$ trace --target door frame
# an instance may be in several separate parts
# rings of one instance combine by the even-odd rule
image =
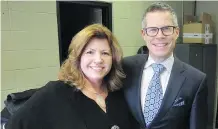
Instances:
[[[61,30],[60,15],[60,2],[68,2],[70,4],[77,4],[86,5],[92,7],[101,8],[102,10],[102,24],[103,24],[109,29],[112,31],[112,3],[101,1],[56,1],[56,7],[57,21],[58,31],[59,53],[59,59],[60,65],[62,64],[64,60],[63,53],[62,43],[61,32],[62,28]]]

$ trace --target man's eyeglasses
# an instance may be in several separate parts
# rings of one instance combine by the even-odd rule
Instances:
[[[160,29],[161,31],[164,36],[168,36],[173,34],[174,33],[174,29],[178,27],[175,26],[165,26],[160,28],[156,27],[152,27],[144,28],[144,30],[148,36],[153,37],[157,35]]]

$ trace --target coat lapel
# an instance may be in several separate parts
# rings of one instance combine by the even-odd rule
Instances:
[[[134,71],[131,76],[127,74],[127,78],[132,78],[126,80],[131,80],[131,82],[127,82],[129,83],[125,85],[131,85],[129,84],[133,85],[129,87],[127,91],[126,89],[126,97],[133,114],[137,120],[138,121],[140,122],[141,126],[143,126],[145,129],[145,124],[144,117],[142,112],[141,103],[141,82],[144,66],[148,56],[146,55],[145,54],[144,58],[139,58],[133,61],[134,63],[133,67]]]
[[[141,122],[139,123],[143,123],[143,126],[146,127],[146,124],[144,119],[143,110],[141,106],[141,87],[142,77],[144,69],[145,64],[147,61],[148,57],[146,54],[146,57],[144,61],[141,65],[140,69],[138,70],[141,70],[137,73],[139,73],[138,77],[140,78],[136,81],[138,81],[137,84],[137,88],[136,86],[137,90],[137,94],[136,92],[137,98],[136,97],[137,102],[137,108],[139,116],[139,118]],[[137,76],[136,77],[137,79]]]
[[[174,63],[172,69],[168,84],[161,106],[157,115],[153,120],[154,122],[163,117],[164,117],[173,104],[180,90],[185,79],[185,75],[184,77],[182,73],[183,73],[185,69],[183,67],[182,62],[175,57]],[[150,124],[151,125],[153,122]]]

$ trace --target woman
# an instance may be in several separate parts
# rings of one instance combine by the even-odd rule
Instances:
[[[122,51],[116,39],[107,28],[99,24],[94,24],[85,28],[76,34],[69,47],[69,55],[65,62],[62,65],[59,74],[59,80],[50,82],[39,91],[34,94],[25,104],[9,121],[6,126],[7,129],[132,129],[137,129],[136,124],[131,115],[128,109],[128,107],[124,99],[123,94],[119,89],[122,87],[122,80],[125,76],[121,67]]]

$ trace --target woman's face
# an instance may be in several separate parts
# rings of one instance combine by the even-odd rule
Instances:
[[[97,82],[102,81],[105,76],[110,72],[112,65],[112,56],[111,49],[110,49],[108,41],[105,39],[103,39],[93,38],[88,44],[84,50],[81,57],[80,66],[82,71],[86,78],[87,79],[92,82]]]

